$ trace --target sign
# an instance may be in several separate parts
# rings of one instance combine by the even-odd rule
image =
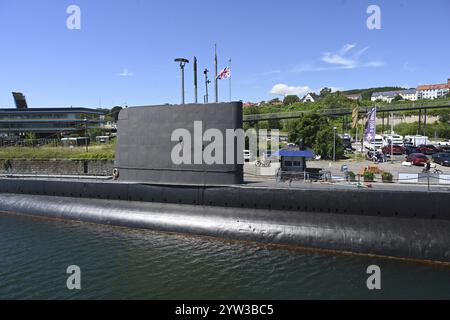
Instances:
[[[376,134],[376,116],[377,110],[378,109],[374,108],[368,113],[368,118],[365,129],[365,141],[369,142],[373,142],[375,140]]]

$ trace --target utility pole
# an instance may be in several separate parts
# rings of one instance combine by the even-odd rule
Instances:
[[[85,141],[86,153],[90,152],[89,151],[88,146],[88,132],[87,134],[88,128],[88,120],[86,116],[86,114],[84,119],[85,127]]]
[[[219,101],[219,96],[218,98],[219,93],[218,86],[218,65],[217,48],[217,44],[215,44],[215,83],[215,102],[218,103]]]
[[[336,133],[337,129],[335,126],[333,129],[334,137],[333,152],[333,162],[336,162]]]
[[[207,104],[209,103],[209,99],[208,86],[211,82],[208,78],[209,69],[205,69],[203,73],[204,73],[205,77],[205,83],[206,93],[204,99],[205,104]]]
[[[232,100],[232,70],[231,63],[232,65],[232,60],[230,57],[229,62],[229,70],[230,74],[229,79],[229,101],[231,104]]]
[[[391,142],[391,164],[394,164],[394,146],[393,142],[394,126],[394,115],[392,111],[391,116],[391,133],[392,137]]]

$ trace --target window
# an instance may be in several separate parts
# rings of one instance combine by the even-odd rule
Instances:
[[[293,164],[292,161],[285,161],[284,163],[285,167],[292,167]]]

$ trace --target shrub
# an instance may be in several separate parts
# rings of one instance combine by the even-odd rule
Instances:
[[[392,183],[393,181],[393,175],[391,173],[387,172],[386,172],[382,174],[382,181],[385,183]]]
[[[371,172],[365,172],[364,175],[364,181],[367,182],[374,182],[375,176],[375,174]]]
[[[349,181],[353,181],[352,182],[356,181],[356,175],[355,173],[350,171],[349,173],[348,171],[348,175]]]

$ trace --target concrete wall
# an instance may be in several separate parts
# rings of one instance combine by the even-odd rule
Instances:
[[[171,142],[172,133],[178,129],[187,129],[194,139],[194,121],[201,121],[203,125],[203,132],[209,129],[219,129],[224,136],[227,129],[237,129],[242,128],[242,103],[203,104],[193,104],[177,106],[161,106],[128,108],[121,111],[118,124],[118,142],[116,152],[116,161],[115,165],[119,170],[119,181],[158,183],[214,184],[218,185],[243,183],[243,165],[234,164],[228,165],[185,164],[181,165],[174,164],[171,157],[173,148],[181,142]],[[195,154],[194,144],[191,140],[191,155]],[[203,143],[204,148],[210,143]]]
[[[0,174],[38,175],[81,175],[104,176],[111,176],[114,166],[114,161],[110,160],[16,160],[0,160]]]

